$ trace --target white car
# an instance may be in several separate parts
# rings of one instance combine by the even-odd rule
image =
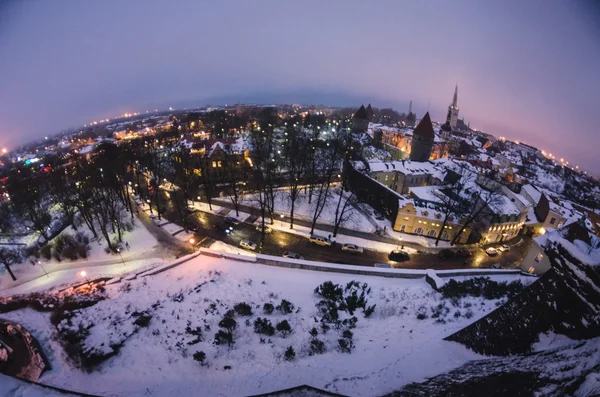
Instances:
[[[296,253],[288,251],[285,251],[282,256],[285,258],[296,259],[304,259],[303,257]]]
[[[510,250],[510,246],[505,244],[506,245],[502,245],[496,249],[502,252],[508,251]]]
[[[319,245],[324,246],[329,246],[329,248],[332,244],[331,240],[325,237],[315,235],[311,235],[309,238],[309,242]]]
[[[490,256],[497,256],[498,254],[498,252],[495,248],[491,247],[490,247],[485,250],[485,252]]]
[[[265,234],[269,234],[272,233],[272,228],[270,226],[266,225],[265,226]],[[258,224],[256,227],[256,231],[261,232],[262,232],[262,224]]]
[[[250,241],[246,240],[241,240],[239,245],[243,248],[255,251],[257,247],[258,246],[254,243]]]
[[[354,244],[343,244],[341,249],[344,251],[350,252],[353,253],[362,254],[364,250],[363,249],[363,248],[358,246]]]

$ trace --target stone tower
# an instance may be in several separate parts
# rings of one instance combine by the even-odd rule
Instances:
[[[367,111],[363,105],[362,105],[355,114],[353,120],[351,131],[354,133],[365,132],[368,130],[369,121],[369,117]]]
[[[411,147],[410,160],[423,162],[428,161],[431,155],[435,137],[432,123],[428,111],[414,129]]]
[[[457,103],[458,88],[457,85],[456,85],[452,103],[450,104],[448,108],[448,112],[446,122],[452,129],[455,129],[457,124],[459,109]]]

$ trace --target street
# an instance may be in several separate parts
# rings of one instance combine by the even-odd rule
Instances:
[[[389,264],[395,268],[418,269],[426,269],[430,268],[440,270],[474,268],[489,268],[493,265],[498,263],[504,268],[518,268],[527,244],[523,244],[519,237],[510,251],[498,254],[495,258],[488,256],[483,249],[474,247],[472,256],[468,259],[460,258],[442,259],[435,253],[427,253],[411,254],[409,261],[398,263],[389,261],[386,253],[365,249],[363,254],[350,253],[341,250],[341,244],[334,243],[331,247],[321,246],[310,243],[306,237],[295,234],[273,229],[272,233],[266,235],[262,253],[276,256],[280,256],[286,251],[293,251],[308,260],[362,266],[373,266],[378,263]],[[243,239],[251,241],[258,245],[260,241],[260,232],[256,230],[254,223],[258,217],[254,215],[249,217],[246,221],[234,226],[231,233],[227,234],[218,227],[212,227],[215,225],[232,226],[224,223],[224,216],[229,215],[234,216],[236,211],[224,209],[217,215],[200,211],[190,215],[188,220],[199,229],[195,233],[196,241],[200,241],[205,237],[209,237],[202,246],[209,246],[213,240],[218,240],[233,246],[239,247],[239,242]],[[178,219],[170,204],[163,217],[177,224]],[[365,233],[356,232],[353,234],[365,238]],[[382,237],[368,235],[367,237]],[[422,251],[432,251],[426,248]]]

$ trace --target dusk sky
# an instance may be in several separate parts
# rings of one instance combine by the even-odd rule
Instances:
[[[591,2],[539,0],[515,1],[329,1],[325,2],[251,1],[26,1],[0,2],[0,147],[10,147],[91,121],[146,109],[236,102],[283,103],[317,103],[358,106],[362,102],[407,112],[410,99],[420,119],[429,105],[433,120],[443,120],[457,81],[459,86],[459,117],[485,132],[534,145],[598,174],[600,169],[598,116],[600,115],[600,7]]]

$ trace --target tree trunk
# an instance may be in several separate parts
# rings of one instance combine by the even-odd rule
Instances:
[[[11,277],[13,281],[16,281],[17,279],[12,270],[9,264],[8,263],[4,263],[6,269]]]

